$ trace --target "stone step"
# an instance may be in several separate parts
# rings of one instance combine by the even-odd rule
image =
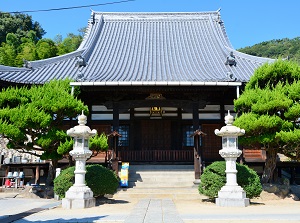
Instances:
[[[114,195],[115,200],[116,199],[135,198],[139,199],[144,198],[155,198],[159,199],[164,198],[177,199],[194,200],[207,198],[199,194],[198,187],[193,185],[195,175],[194,174],[194,169],[193,165],[131,165],[129,168],[129,187],[125,189],[121,189],[118,193]]]
[[[130,185],[141,186],[149,187],[149,185],[153,186],[162,187],[170,186],[170,187],[179,185],[182,186],[190,186],[193,184],[194,178],[194,174],[188,175],[176,175],[178,174],[170,175],[158,175],[152,174],[147,176],[141,175],[135,175],[133,176],[129,175],[129,183]]]
[[[160,176],[158,175],[167,176],[171,176],[175,175],[180,176],[193,175],[194,173],[194,171],[186,171],[178,170],[176,171],[139,171],[135,172],[129,171],[129,175],[146,175],[144,176],[151,175],[155,175]]]
[[[151,173],[147,174],[129,174],[129,180],[144,182],[149,181],[173,181],[177,179],[178,181],[183,180],[181,181],[189,180],[194,178],[194,173],[186,174],[180,174],[182,173],[176,174],[160,174]]]
[[[128,181],[129,187],[143,188],[170,187],[190,187],[193,185],[194,177],[194,172],[193,165],[133,165],[129,167],[129,176]]]
[[[207,199],[207,197],[203,195],[199,194],[198,189],[197,187],[181,187],[175,188],[171,187],[168,187],[164,188],[135,188],[121,189],[114,195],[113,196],[114,199],[125,199],[132,198],[136,199],[147,198],[153,198],[160,199],[165,198],[185,200],[196,200]]]
[[[129,182],[133,182],[148,183],[158,183],[167,182],[174,183],[193,182],[194,178],[193,176],[188,177],[184,178],[180,177],[168,177],[164,178],[152,176],[154,177],[149,177],[135,178],[136,177],[130,178],[129,176]]]
[[[192,171],[194,170],[194,166],[192,165],[130,165],[129,167],[129,171],[174,171],[183,170],[181,171],[188,170]]]
[[[191,186],[189,187],[180,187],[176,188],[172,187],[160,188],[120,188],[119,187],[118,192],[135,193],[156,193],[166,193],[167,190],[170,193],[175,193],[173,194],[180,193],[191,193],[198,194],[198,187],[196,186]]]
[[[191,187],[193,185],[193,181],[189,181],[191,182],[172,183],[168,182],[163,182],[157,183],[153,182],[149,183],[139,182],[129,182],[129,187],[146,188],[153,188],[155,187],[160,188],[175,187],[173,188],[182,187]]]

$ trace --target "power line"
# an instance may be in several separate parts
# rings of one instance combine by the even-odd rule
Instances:
[[[56,8],[49,9],[33,10],[19,11],[9,12],[5,12],[8,13],[27,13],[44,12],[53,11],[68,10],[81,8],[85,8],[89,7],[98,6],[110,5],[123,3],[135,1],[136,0],[122,0],[124,1],[119,1],[111,2],[96,4],[89,5],[77,6],[70,7]]]

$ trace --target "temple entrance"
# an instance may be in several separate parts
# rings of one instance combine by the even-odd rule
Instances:
[[[180,141],[180,137],[179,124],[177,120],[152,119],[148,120],[136,120],[132,126],[134,131],[134,146],[130,149],[119,149],[120,158],[124,161],[135,162],[142,163],[140,162],[155,163],[160,162],[169,163],[174,163],[178,162],[183,163],[193,163],[193,148],[182,148]]]
[[[169,120],[142,120],[141,123],[141,144],[140,146],[141,150],[147,150],[145,151],[154,150],[171,150],[171,143],[172,145],[171,138],[171,121]]]

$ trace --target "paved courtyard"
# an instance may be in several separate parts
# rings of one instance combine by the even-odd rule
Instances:
[[[274,200],[253,199],[250,206],[241,208],[218,207],[213,203],[201,200],[192,200],[161,198],[126,199],[118,200],[111,199],[98,201],[96,207],[86,209],[74,210],[68,210],[61,208],[60,202],[53,199],[38,199],[14,198],[13,194],[0,193],[0,223],[13,222],[19,223],[38,222],[79,222],[134,223],[186,223],[207,222],[211,223],[220,222],[249,222],[253,223],[262,222],[286,222],[291,223],[296,222],[300,222],[300,201],[296,201],[291,198]]]

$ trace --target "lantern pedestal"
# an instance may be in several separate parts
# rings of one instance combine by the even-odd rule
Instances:
[[[78,209],[94,207],[95,205],[95,198],[93,197],[93,193],[91,189],[87,186],[85,184],[85,177],[86,171],[85,169],[86,159],[91,156],[91,152],[90,150],[80,151],[79,151],[74,150],[70,151],[70,155],[75,158],[76,162],[75,171],[74,170],[75,178],[75,184],[69,188],[65,195],[65,197],[62,201],[62,207],[68,209]]]
[[[244,190],[239,186],[228,186],[224,185],[218,193],[218,198],[216,198],[216,204],[217,206],[232,207],[245,207],[250,205],[250,203],[249,198],[246,198],[246,194]]]

